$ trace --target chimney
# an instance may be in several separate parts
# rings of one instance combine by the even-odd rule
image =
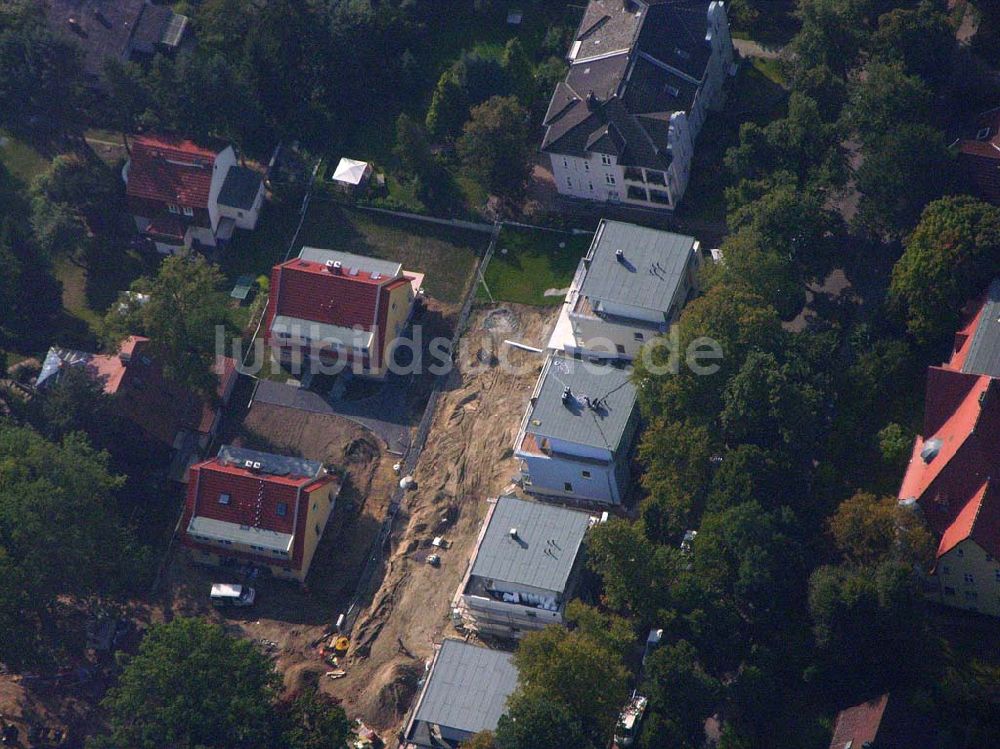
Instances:
[[[509,531],[509,537],[513,540],[517,540],[518,538],[518,531],[516,527],[512,527]]]
[[[616,258],[619,263],[624,264],[625,260],[624,251],[621,249],[616,249],[615,254]]]
[[[569,405],[573,398],[573,394],[571,388],[568,386],[566,386],[563,391],[561,398],[564,405]]]
[[[594,111],[600,106],[600,101],[592,89],[588,94],[586,98],[586,103],[589,111]]]

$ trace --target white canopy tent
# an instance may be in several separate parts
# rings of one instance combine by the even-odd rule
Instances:
[[[344,185],[357,186],[361,184],[367,177],[371,169],[370,164],[366,162],[352,159],[346,157],[341,159],[336,169],[332,178],[334,181]]]

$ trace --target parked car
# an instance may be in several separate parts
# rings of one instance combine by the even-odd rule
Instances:
[[[221,607],[233,606],[238,607],[245,607],[253,605],[255,598],[255,589],[247,586],[217,583],[212,585],[211,592],[211,600],[214,606]]]

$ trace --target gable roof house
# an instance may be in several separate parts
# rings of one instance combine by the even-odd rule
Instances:
[[[1000,205],[1000,107],[980,114],[975,120],[969,132],[958,141],[958,164],[970,190],[981,199],[996,205]]]
[[[598,519],[576,510],[504,496],[490,505],[465,575],[454,599],[452,617],[454,623],[481,636],[518,639],[526,632],[543,628],[551,624],[563,624],[565,605],[573,597],[583,563],[583,544],[586,533]]]
[[[939,746],[936,726],[932,720],[918,712],[901,697],[885,694],[840,711],[836,717],[829,749],[928,749]]]
[[[175,13],[168,5],[155,5],[145,0],[43,0],[47,23],[53,31],[74,42],[82,49],[85,80],[94,88],[103,88],[103,70],[108,59],[124,61],[135,60],[158,52],[171,53],[178,49],[184,41],[188,27],[188,17]]]
[[[264,323],[270,345],[285,363],[294,363],[297,357],[334,368],[350,367],[354,374],[374,378],[385,378],[396,341],[405,330],[423,281],[423,274],[403,270],[399,263],[337,251],[305,247],[298,257],[273,267],[271,279],[271,290]]]
[[[271,454],[224,445],[215,457],[192,466],[185,507],[182,518],[183,542],[193,553],[197,562],[211,565],[248,564],[282,578],[304,582],[340,489],[340,482],[320,462]]]
[[[149,339],[141,336],[131,336],[121,343],[118,353],[96,354],[57,347],[50,347],[36,382],[36,389],[42,392],[53,385],[67,368],[80,367],[102,383],[106,394],[113,397],[124,416],[148,438],[177,452],[170,476],[180,481],[191,460],[206,447],[221,423],[222,409],[230,398],[238,378],[235,359],[218,356],[212,371],[218,376],[217,403],[211,403],[165,378],[161,367],[152,355]]]
[[[444,640],[438,647],[428,668],[421,691],[404,729],[401,746],[405,749],[456,749],[478,732],[495,730],[499,719],[505,711],[507,699],[517,686],[517,671],[510,653],[489,649],[450,638]]]
[[[515,440],[514,454],[521,462],[522,487],[529,493],[599,504],[621,504],[631,478],[629,464],[639,420],[635,388],[631,381],[631,370],[617,366],[584,362],[550,353],[543,367]]]
[[[696,275],[701,262],[700,245],[693,237],[602,219],[586,256],[581,260],[549,342],[548,349],[591,358],[612,358],[633,360],[641,347],[657,335],[666,333],[694,292]]]
[[[708,111],[722,106],[724,81],[733,69],[733,50],[725,4],[714,0],[590,0],[568,56],[571,68],[565,80],[557,85],[543,123],[547,129],[540,149],[549,155],[558,193],[572,197],[657,209],[673,209],[678,205],[688,185],[694,145]]]
[[[928,369],[924,425],[915,445],[898,495],[902,504],[920,511],[939,541],[936,565],[928,580],[932,597],[943,603],[1000,617],[1000,487],[997,483],[1000,472],[1000,278],[992,283],[987,294],[966,326],[956,334],[952,355],[946,364]]]
[[[216,247],[229,242],[235,229],[253,230],[256,226],[265,196],[263,178],[258,172],[238,164],[233,146],[220,144],[209,146],[171,135],[145,135],[133,137],[130,158],[123,169],[128,205],[139,231],[153,241],[158,251],[169,254],[199,246]]]

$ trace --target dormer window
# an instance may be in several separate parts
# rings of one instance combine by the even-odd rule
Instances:
[[[172,214],[180,214],[181,210],[179,205],[175,204],[168,204],[168,211]]]
[[[192,217],[194,214],[193,208],[185,206],[182,210],[183,210],[183,214],[188,217]]]
[[[230,504],[231,498],[230,493],[220,493],[218,500],[218,504],[225,506]]]

